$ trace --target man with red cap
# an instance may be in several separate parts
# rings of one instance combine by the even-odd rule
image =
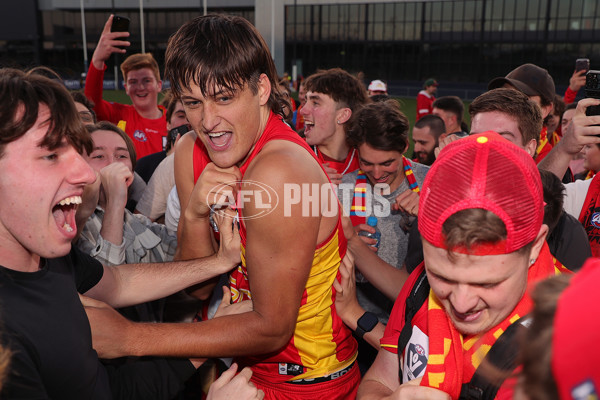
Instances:
[[[424,398],[457,399],[468,390],[492,391],[491,397],[511,396],[512,387],[500,381],[481,383],[482,373],[478,366],[498,366],[495,360],[500,352],[500,362],[507,361],[508,352],[495,350],[495,342],[508,342],[510,348],[514,349],[513,335],[504,333],[518,330],[524,316],[529,313],[532,304],[527,291],[532,282],[562,272],[554,264],[545,240],[548,229],[543,223],[543,192],[540,177],[533,159],[524,151],[494,132],[486,132],[453,142],[444,148],[428,173],[422,188],[419,207],[419,229],[423,242],[424,261],[409,277],[396,302],[381,342],[381,348],[374,363],[363,379],[358,394],[358,399],[401,398]],[[510,376],[515,364],[502,368]]]

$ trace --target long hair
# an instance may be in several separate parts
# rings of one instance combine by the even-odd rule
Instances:
[[[65,140],[80,152],[92,150],[91,136],[85,130],[70,94],[64,86],[54,80],[36,73],[28,74],[20,70],[8,68],[0,69],[0,158],[3,154],[5,146],[26,134],[34,125],[39,117],[40,105],[46,105],[49,110],[49,129],[40,145],[51,150],[58,148]]]
[[[216,87],[232,93],[248,85],[253,94],[257,94],[260,75],[264,73],[271,83],[271,93],[267,103],[269,107],[274,113],[285,116],[282,105],[286,102],[278,85],[278,75],[272,58],[266,43],[254,26],[244,18],[236,16],[218,15],[199,16],[185,24],[170,37],[165,56],[165,76],[170,81],[173,92],[179,98],[183,89],[190,90],[193,84],[198,86],[204,96],[214,95],[213,91]]]

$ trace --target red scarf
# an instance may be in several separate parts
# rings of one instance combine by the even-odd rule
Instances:
[[[362,170],[359,170],[357,175],[350,213],[350,216],[353,226],[366,223],[366,219],[367,215],[366,210],[366,199],[368,183],[366,176]],[[403,156],[402,158],[403,164],[403,170],[410,189],[417,193],[421,192],[412,169],[412,165],[410,160]]]
[[[538,163],[550,152],[552,148],[552,144],[550,142],[548,138],[548,132],[547,127],[543,127],[543,128],[540,134],[540,141],[536,151],[537,156],[536,159],[536,163]]]
[[[452,399],[458,399],[461,391],[462,384],[470,381],[475,371],[496,340],[511,324],[530,312],[532,304],[529,294],[534,283],[541,279],[568,271],[567,269],[561,266],[555,266],[547,244],[545,243],[536,262],[528,270],[528,286],[525,294],[508,317],[497,325],[486,332],[472,336],[464,336],[456,330],[433,291],[430,291],[428,306],[429,356],[428,363],[420,385],[439,389],[451,395]]]
[[[592,179],[579,217],[579,220],[585,228],[591,248],[593,257],[600,257],[600,174],[596,174]]]

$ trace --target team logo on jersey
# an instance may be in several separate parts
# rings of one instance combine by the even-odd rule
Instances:
[[[427,358],[424,351],[423,347],[417,344],[410,343],[408,347],[407,352],[407,365],[408,369],[407,373],[410,379],[417,379],[424,370],[427,364]]]
[[[415,351],[421,356],[425,356],[425,352],[424,348],[420,345],[416,344],[418,345],[415,345]]]
[[[591,223],[594,227],[599,228],[600,228],[600,213],[596,212],[594,214],[593,212],[591,219]]]
[[[418,378],[424,374],[428,359],[428,355],[429,341],[427,335],[416,326],[413,326],[412,335],[405,349],[403,360],[402,370],[403,382],[406,382]]]
[[[143,142],[147,142],[147,137],[144,131],[140,130],[136,130],[133,135],[133,138],[138,141]]]

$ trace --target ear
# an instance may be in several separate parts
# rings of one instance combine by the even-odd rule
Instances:
[[[529,154],[533,157],[536,153],[538,144],[537,145],[537,140],[533,139],[532,139],[526,144],[525,144],[524,148],[527,152]]]
[[[265,105],[268,101],[271,93],[271,82],[265,73],[260,75],[258,85],[258,91],[259,101],[261,106]]]
[[[352,110],[348,107],[344,107],[336,111],[336,123],[337,121],[341,125],[347,122],[350,118],[352,114]]]
[[[162,80],[158,80],[158,92],[160,92],[162,90],[163,82]]]
[[[538,233],[538,234],[534,240],[534,243],[530,251],[529,256],[529,260],[537,260],[542,249],[547,235],[549,230],[547,224],[542,224]]]

